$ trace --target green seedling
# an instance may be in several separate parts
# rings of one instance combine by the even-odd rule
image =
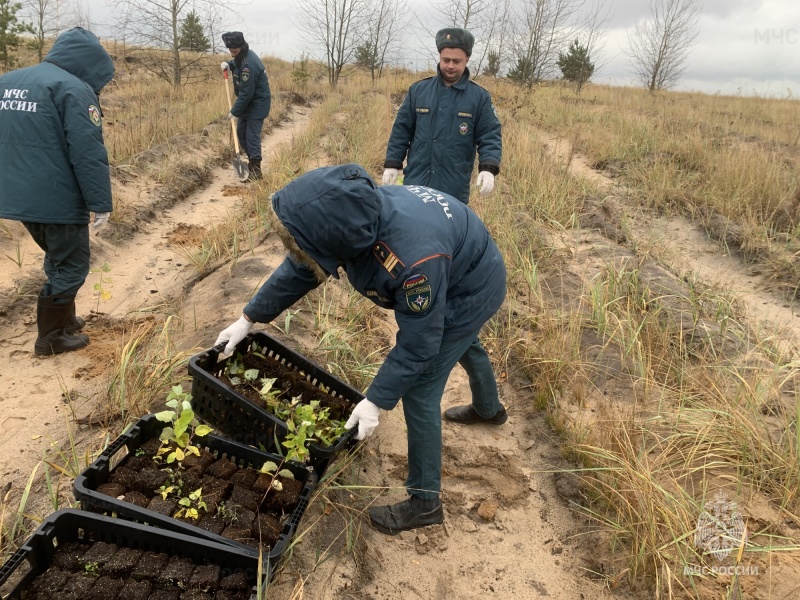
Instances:
[[[100,570],[98,562],[88,562],[84,565],[83,569],[86,574],[95,577],[100,577]]]
[[[176,461],[180,464],[188,454],[193,454],[200,457],[200,449],[192,443],[194,438],[206,436],[214,430],[208,426],[198,422],[191,407],[191,395],[183,391],[180,385],[175,385],[167,397],[166,406],[172,410],[161,411],[155,415],[158,420],[167,423],[172,423],[163,429],[159,437],[163,446],[158,450],[157,457],[162,457],[166,454],[166,463],[170,464]]]
[[[108,277],[104,277],[104,273],[108,273],[111,269],[108,263],[104,263],[101,267],[94,269],[90,269],[90,273],[99,273],[99,280],[94,284],[93,289],[98,293],[97,308],[97,312],[99,312],[99,306],[100,300],[106,301],[113,297],[107,287],[111,284],[112,280]]]
[[[196,520],[200,517],[199,510],[207,511],[206,503],[202,500],[202,488],[200,488],[189,493],[188,497],[181,498],[178,502],[181,508],[175,513],[174,517],[178,518],[184,517]]]
[[[273,474],[273,479],[270,487],[278,491],[282,491],[283,487],[282,483],[276,478],[279,477],[294,480],[295,478],[293,473],[287,469],[278,470],[278,465],[271,461],[266,461],[259,471],[265,474]]]
[[[228,525],[232,525],[238,522],[239,518],[239,514],[234,504],[224,501],[219,504],[217,511],[217,515]]]

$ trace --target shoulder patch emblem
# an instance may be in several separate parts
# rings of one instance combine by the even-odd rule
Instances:
[[[424,312],[430,307],[431,293],[431,285],[423,285],[406,291],[406,302],[411,311],[419,313]]]
[[[241,78],[242,82],[246,82],[248,81],[250,76],[250,72],[248,67],[244,67],[241,72]]]
[[[393,278],[397,278],[400,274],[405,266],[393,252],[388,247],[385,243],[379,241],[375,243],[373,250],[373,254]]]
[[[421,274],[413,275],[407,278],[403,284],[403,289],[411,289],[415,287],[420,286],[428,280],[427,276]]]
[[[94,125],[99,127],[101,124],[101,115],[100,111],[98,107],[94,105],[89,105],[88,110],[89,118]]]
[[[462,122],[459,126],[459,132],[462,136],[467,134],[469,131],[469,127],[467,123],[466,122]]]
[[[497,118],[499,120],[496,109],[493,103],[492,102],[491,107],[492,111],[496,119]]]

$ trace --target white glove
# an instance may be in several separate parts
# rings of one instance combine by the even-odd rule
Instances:
[[[365,398],[358,403],[352,412],[345,426],[346,429],[351,429],[358,423],[358,432],[356,435],[356,440],[361,440],[371,435],[379,423],[379,418],[380,408]]]
[[[111,212],[104,212],[102,213],[95,213],[95,218],[92,225],[92,229],[96,229],[107,223],[110,217]]]
[[[491,172],[487,171],[480,171],[477,177],[476,181],[476,185],[480,187],[480,193],[483,195],[489,194],[493,190],[494,186],[494,181],[495,177]]]
[[[228,114],[228,119],[233,119],[235,118],[233,114],[230,111]]]
[[[223,61],[220,66],[222,71],[227,71],[229,70],[229,66],[228,62]]]
[[[383,185],[394,185],[398,179],[399,169],[389,168],[384,169],[382,181]]]
[[[223,343],[227,342],[223,354],[227,355],[233,353],[237,344],[246,337],[253,325],[253,323],[247,320],[243,314],[238,320],[220,333],[214,345],[215,347]]]

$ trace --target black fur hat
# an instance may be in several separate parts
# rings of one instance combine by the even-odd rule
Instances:
[[[222,40],[226,48],[242,48],[245,44],[245,40],[242,32],[236,31],[231,32],[227,32],[222,34]]]
[[[465,51],[466,55],[470,58],[474,43],[474,36],[468,30],[461,28],[445,28],[438,31],[436,35],[436,43],[437,51],[440,52],[445,48],[459,48]]]

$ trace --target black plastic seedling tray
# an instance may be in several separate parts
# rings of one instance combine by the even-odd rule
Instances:
[[[223,434],[241,443],[265,448],[277,453],[281,452],[280,444],[288,433],[287,423],[240,394],[217,378],[224,370],[228,360],[219,358],[221,352],[213,348],[191,358],[189,365],[189,373],[192,377],[192,407],[196,414]],[[236,351],[242,354],[249,352],[254,342],[263,350],[264,355],[274,359],[289,369],[303,374],[307,382],[334,396],[347,400],[354,406],[364,398],[363,394],[305,357],[290,349],[268,334],[261,332],[252,332],[237,345]],[[330,447],[313,443],[309,445],[310,463],[320,478],[338,453],[353,444],[357,427],[339,437]]]
[[[158,438],[165,424],[151,414],[143,417],[118,438],[88,467],[74,480],[73,491],[75,498],[81,502],[81,508],[97,513],[111,515],[234,547],[246,553],[258,555],[258,549],[227,538],[186,522],[96,491],[99,486],[108,482],[115,466],[127,455],[133,453],[149,439]],[[210,434],[194,441],[200,446],[211,452],[217,458],[225,457],[240,467],[252,467],[258,470],[266,461],[271,461],[292,472],[296,480],[304,484],[298,504],[284,524],[278,540],[265,554],[270,564],[277,564],[285,551],[307,507],[318,480],[316,473],[310,468],[295,462],[283,462],[282,457],[214,435]]]
[[[37,576],[42,574],[51,566],[58,547],[71,542],[86,544],[101,542],[144,552],[164,553],[170,556],[191,560],[195,565],[214,565],[220,568],[221,577],[241,573],[246,579],[246,585],[252,586],[250,598],[256,598],[256,588],[258,577],[258,556],[226,544],[219,544],[212,541],[152,527],[137,523],[72,509],[64,509],[51,514],[28,539],[0,568],[0,597],[10,600],[24,600],[29,596],[25,590]],[[274,573],[274,565],[268,564],[265,556],[262,575]]]

